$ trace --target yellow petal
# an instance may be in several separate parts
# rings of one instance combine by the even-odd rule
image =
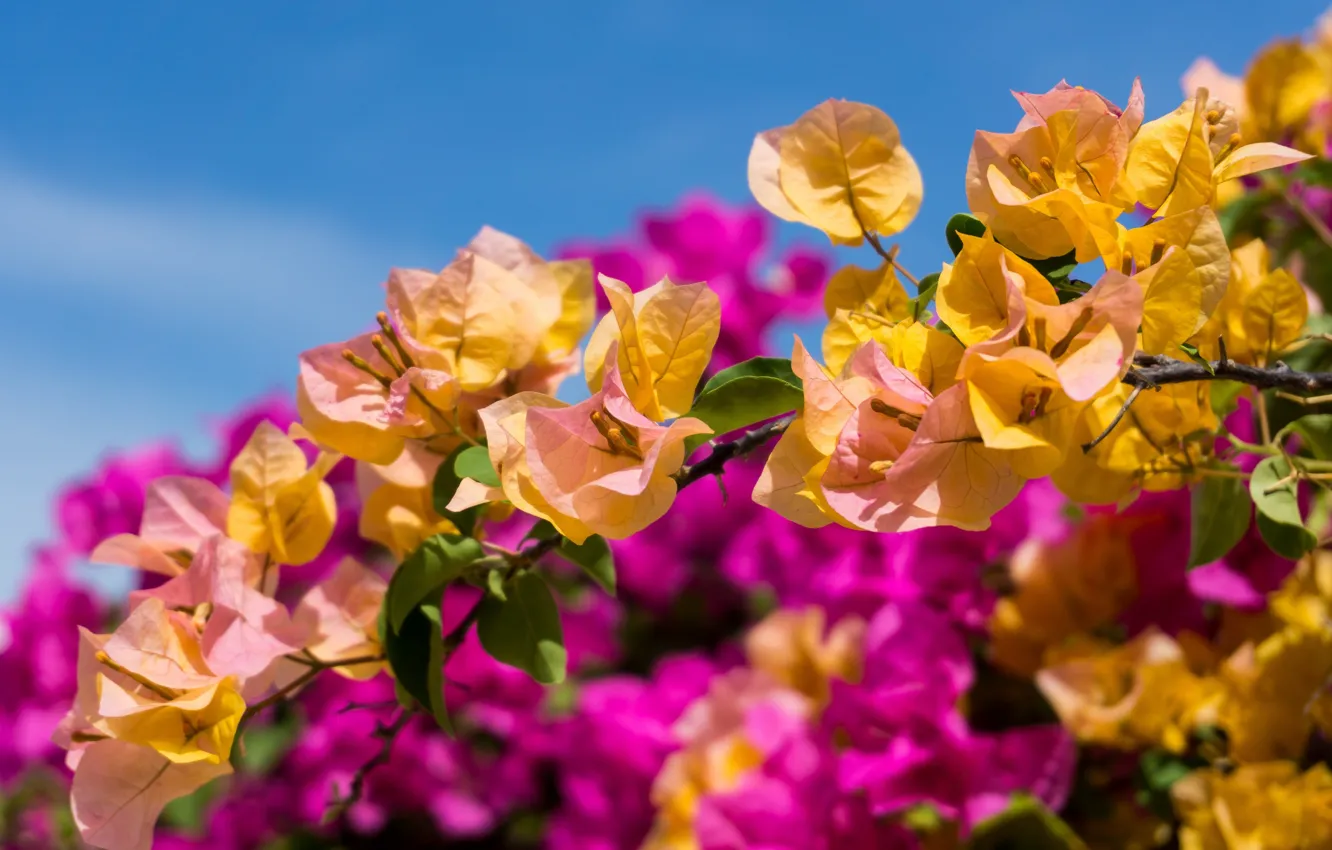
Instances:
[[[656,406],[662,415],[657,420],[682,416],[691,408],[700,379],[710,360],[721,327],[720,298],[704,283],[680,284],[665,283],[647,300],[638,315],[638,332],[656,398]]]
[[[611,345],[618,340],[618,362],[622,379],[629,394],[637,406],[641,403],[651,408],[653,397],[650,388],[650,369],[639,337],[637,314],[662,284],[657,284],[637,294],[633,293],[625,283],[600,274],[599,281],[609,300],[611,312],[602,318],[594,330],[584,354],[584,368],[589,389],[593,392],[599,391],[603,384],[606,365],[606,357]],[[639,407],[649,418],[660,421],[659,411],[648,412]]]
[[[1217,184],[1222,182],[1258,172],[1310,159],[1312,155],[1272,142],[1263,142],[1241,146],[1232,152],[1216,166],[1213,179]]]
[[[829,320],[824,330],[822,338],[822,355],[830,370],[839,372],[857,349],[865,342],[875,340],[886,348],[892,333],[892,327],[862,315],[853,315],[849,309],[839,308]]]
[[[1308,301],[1303,289],[1295,278],[1283,269],[1276,269],[1268,274],[1261,284],[1248,294],[1244,301],[1241,319],[1246,340],[1251,349],[1267,363],[1273,355],[1294,342],[1303,330],[1308,314]]]
[[[827,316],[831,319],[839,308],[873,314],[886,319],[897,320],[906,318],[909,298],[890,263],[885,262],[875,269],[865,269],[852,264],[843,267],[831,277],[826,286],[824,296],[824,306]]]
[[[901,322],[891,329],[889,342],[884,348],[890,362],[913,373],[933,395],[937,396],[954,384],[965,349],[957,338],[918,322]]]
[[[1230,254],[1220,222],[1211,207],[1204,206],[1191,211],[1156,220],[1147,225],[1127,231],[1124,235],[1123,254],[1133,257],[1138,268],[1147,267],[1159,241],[1166,249],[1173,246],[1183,250],[1197,273],[1200,290],[1198,326],[1213,313],[1224,296],[1230,281]],[[1113,268],[1121,267],[1123,256],[1107,257],[1107,265]]]
[[[1329,82],[1325,72],[1311,52],[1298,39],[1278,40],[1267,46],[1253,59],[1246,73],[1245,92],[1247,111],[1245,123],[1246,133],[1257,139],[1270,140],[1280,138],[1289,131],[1302,129],[1315,105],[1329,95]]]
[[[780,188],[789,204],[811,225],[825,232],[837,243],[859,245],[865,229],[889,236],[903,230],[916,215],[923,195],[923,185],[918,167],[901,143],[897,127],[887,115],[872,106],[846,101],[828,100],[809,111],[783,132],[780,141]]]
[[[809,482],[810,473],[821,465],[826,466],[827,458],[816,450],[806,436],[803,417],[797,417],[786,430],[770,454],[752,494],[756,503],[775,511],[787,519],[807,528],[819,528],[833,521],[824,511],[818,494],[817,477],[812,488]]]
[[[1058,304],[1058,299],[1049,282],[1027,262],[991,239],[962,235],[963,248],[951,266],[945,263],[936,294],[936,307],[940,317],[953,331],[963,344],[972,345],[988,340],[1006,328],[1012,311],[1022,295],[1045,304]]]
[[[786,128],[775,128],[755,135],[748,162],[748,181],[751,192],[760,205],[783,220],[806,224],[810,223],[790,203],[782,192],[780,182],[781,155],[780,150],[781,140]]]
[[[1142,126],[1130,145],[1124,178],[1133,191],[1138,202],[1156,211],[1163,216],[1190,210],[1209,203],[1212,197],[1212,154],[1204,132],[1206,106],[1205,90],[1201,90],[1205,95],[1188,100],[1171,113]]]
[[[596,303],[593,285],[591,264],[584,260],[550,262],[546,265],[555,278],[560,296],[560,314],[541,340],[534,358],[540,362],[548,362],[575,350],[594,323],[596,312]]]
[[[1178,344],[1190,338],[1202,324],[1205,315],[1201,311],[1202,288],[1198,272],[1191,263],[1186,252],[1172,247],[1161,261],[1134,276],[1144,289],[1142,328],[1142,349],[1149,354],[1173,353]]]
[[[300,478],[307,470],[307,461],[303,452],[289,436],[267,420],[260,422],[242,450],[233,461],[230,468],[230,481],[234,493],[241,494],[260,501],[273,498],[282,487]]]

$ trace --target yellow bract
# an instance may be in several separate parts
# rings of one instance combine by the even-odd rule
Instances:
[[[611,303],[612,311],[599,322],[589,342],[583,359],[589,387],[594,393],[603,387],[606,354],[613,342],[619,341],[618,361],[624,385],[636,409],[656,422],[684,415],[691,407],[695,393],[720,332],[720,299],[705,283],[675,284],[668,279],[634,294],[624,283],[602,275],[599,279]]]
[[[1205,356],[1215,360],[1221,351],[1217,339],[1224,338],[1228,358],[1249,365],[1266,365],[1300,337],[1308,316],[1308,298],[1297,280],[1284,269],[1271,269],[1268,249],[1261,240],[1253,240],[1232,253],[1231,280],[1228,290],[1208,321],[1197,333],[1194,342]]]
[[[755,139],[749,159],[749,185],[755,197],[767,210],[786,220],[807,224],[825,232],[837,244],[860,245],[866,232],[891,235],[905,229],[916,216],[924,192],[919,169],[901,142],[897,127],[887,115],[870,105],[831,99],[808,111],[792,125],[761,133]]]
[[[231,465],[232,500],[227,521],[227,535],[244,544],[256,553],[269,555],[277,563],[295,565],[307,563],[319,555],[331,536],[336,520],[336,506],[332,488],[323,480],[341,456],[322,453],[308,469],[305,454],[295,442],[270,422],[263,421]]]
[[[1247,71],[1244,86],[1246,108],[1242,123],[1244,135],[1252,140],[1283,141],[1292,133],[1300,136],[1308,124],[1311,110],[1332,92],[1326,69],[1322,67],[1314,54],[1297,39],[1276,41],[1265,48],[1254,58]]]
[[[1029,263],[990,238],[961,235],[963,247],[952,265],[945,264],[939,279],[935,302],[940,316],[964,345],[974,345],[991,339],[1007,327],[1013,309],[1021,309],[1024,298],[1051,305],[1059,302],[1049,282]]]

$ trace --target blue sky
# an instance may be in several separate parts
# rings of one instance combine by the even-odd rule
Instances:
[[[0,599],[12,595],[25,568],[27,544],[49,534],[48,499],[62,480],[89,468],[104,451],[167,435],[199,446],[203,420],[267,389],[290,386],[299,350],[358,331],[377,308],[384,273],[393,265],[439,266],[484,222],[515,233],[542,250],[572,236],[620,233],[639,208],[669,204],[689,188],[706,187],[727,200],[745,200],[745,157],[754,132],[789,122],[822,98],[841,97],[874,103],[892,114],[925,175],[926,201],[916,225],[901,238],[906,265],[923,274],[945,258],[941,224],[963,205],[963,171],[973,129],[1009,130],[1019,116],[1008,89],[1043,90],[1064,77],[1123,101],[1135,74],[1144,78],[1149,118],[1178,105],[1178,76],[1198,53],[1235,72],[1268,37],[1305,30],[1324,6],[1317,2],[895,3],[687,0],[676,2],[351,3],[324,1],[280,3],[8,3],[0,13],[0,263],[0,355],[8,365],[0,414],[5,463],[0,478]]]

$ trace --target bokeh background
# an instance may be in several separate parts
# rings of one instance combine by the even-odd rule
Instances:
[[[363,328],[380,304],[380,284],[390,266],[442,266],[483,222],[517,234],[543,252],[575,236],[602,237],[625,230],[637,209],[668,204],[698,186],[729,202],[746,200],[745,157],[754,132],[788,122],[827,96],[870,101],[892,114],[926,178],[926,200],[916,226],[902,235],[903,261],[919,274],[937,268],[947,251],[935,224],[963,206],[963,171],[974,128],[1007,130],[1018,117],[1008,89],[1044,90],[1064,76],[1122,101],[1135,74],[1142,76],[1152,116],[1179,102],[1178,76],[1201,51],[1234,74],[1273,32],[1302,32],[1324,7],[1318,0],[1187,3],[1127,0],[1115,3],[830,3],[629,0],[610,3],[0,3],[0,313],[0,354],[5,364],[0,412],[0,601],[15,595],[31,541],[49,536],[51,496],[63,480],[90,469],[102,452],[168,435],[201,446],[209,410],[221,413],[267,389],[290,387],[298,350]],[[818,236],[782,229],[779,241]]]

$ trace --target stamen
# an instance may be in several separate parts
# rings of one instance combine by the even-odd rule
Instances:
[[[1088,306],[1080,313],[1064,336],[1058,341],[1050,352],[1051,357],[1056,360],[1066,353],[1073,340],[1087,327],[1093,316],[1093,310]]]
[[[1018,347],[1030,347],[1031,343],[1031,339],[1030,332],[1025,324],[1019,329],[1018,336]]]
[[[152,682],[141,675],[127,669],[111,659],[107,653],[99,650],[95,656],[96,661],[114,671],[127,677],[166,700],[170,701],[175,699],[177,694],[172,691]]]
[[[1239,132],[1231,135],[1226,144],[1218,153],[1216,157],[1217,162],[1221,161],[1231,154],[1242,143],[1242,138]]]
[[[366,361],[362,358],[358,356],[350,349],[345,349],[342,353],[343,358],[353,366],[367,374],[379,383],[386,389],[392,388],[392,380],[378,372]]]
[[[872,410],[876,413],[887,416],[894,417],[902,415],[905,412],[892,406],[880,399],[876,398],[871,400],[870,405]]]
[[[210,602],[203,602],[195,608],[192,618],[192,623],[198,630],[202,632],[213,610],[213,604]]]
[[[405,373],[406,369],[398,363],[385,344],[383,338],[376,334],[371,337],[371,344],[380,356],[394,371],[399,377]]]
[[[1043,194],[1049,191],[1044,179],[1040,174],[1033,172],[1028,172],[1027,177],[1028,183],[1039,193]]]
[[[1046,319],[1043,317],[1038,317],[1034,319],[1035,335],[1035,347],[1039,350],[1044,351],[1046,347]]]
[[[895,461],[891,460],[878,460],[870,463],[869,468],[870,472],[876,474],[883,474],[893,467]]]
[[[899,414],[896,418],[899,425],[909,430],[916,431],[921,423],[921,416],[904,412]]]
[[[600,434],[609,441],[609,425],[603,412],[599,410],[594,410],[588,415]]]
[[[1214,109],[1208,111],[1205,116],[1206,122],[1211,125],[1216,125],[1221,121],[1222,115],[1219,110]]]
[[[1121,273],[1127,276],[1131,276],[1134,272],[1134,260],[1131,252],[1126,249],[1121,259],[1120,269]]]
[[[1039,164],[1042,170],[1053,179],[1055,178],[1054,166],[1052,161],[1049,157],[1043,156],[1039,159]]]
[[[384,335],[393,346],[405,368],[411,368],[416,363],[406,350],[399,336],[390,322],[385,312],[381,311],[375,317]]]
[[[1154,241],[1151,251],[1149,265],[1154,265],[1162,260],[1166,247],[1166,243],[1164,239],[1158,239]]]
[[[1052,389],[1048,387],[1043,387],[1038,391],[1028,390],[1023,393],[1021,403],[1022,408],[1018,417],[1019,424],[1027,424],[1044,415],[1046,406],[1052,394]]]
[[[629,442],[624,431],[617,427],[609,427],[607,435],[607,439],[613,453],[628,455],[638,460],[643,460],[643,456],[640,450]]]
[[[1019,176],[1040,193],[1048,191],[1045,185],[1045,182],[1041,175],[1034,173],[1028,168],[1020,156],[1014,154],[1009,157],[1008,162],[1019,174]]]

